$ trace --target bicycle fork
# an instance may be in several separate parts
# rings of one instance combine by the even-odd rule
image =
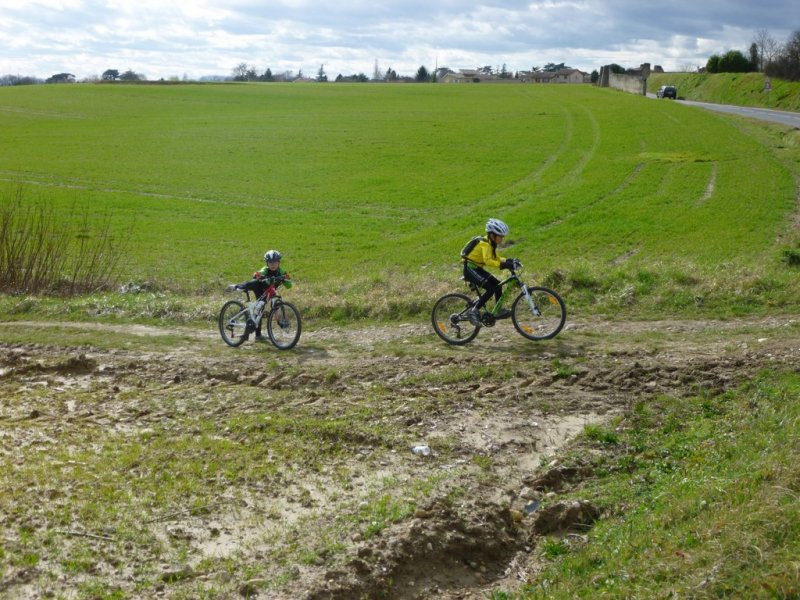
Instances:
[[[537,317],[541,316],[541,312],[535,302],[532,295],[529,292],[527,284],[522,284],[522,292],[531,311],[533,315],[537,316]]]

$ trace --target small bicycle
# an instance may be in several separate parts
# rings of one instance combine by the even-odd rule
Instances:
[[[562,298],[554,291],[548,288],[539,286],[529,286],[522,281],[517,273],[523,268],[518,262],[515,268],[510,268],[511,275],[499,283],[502,288],[501,297],[490,310],[484,310],[480,316],[480,325],[474,326],[467,316],[474,299],[463,293],[447,293],[435,303],[432,313],[432,324],[436,334],[449,344],[462,345],[469,343],[477,336],[482,326],[491,327],[499,320],[510,317],[516,330],[525,338],[536,341],[550,339],[556,336],[563,328],[566,320],[566,307]],[[520,293],[513,302],[510,311],[503,310],[503,306],[513,291],[519,289]],[[479,294],[478,288],[470,282],[469,287],[474,293]]]
[[[244,343],[255,330],[262,319],[266,318],[267,331],[269,339],[278,349],[285,350],[293,348],[298,342],[301,332],[301,318],[298,309],[290,303],[283,301],[277,290],[281,281],[270,284],[261,296],[253,301],[250,300],[250,292],[235,285],[233,289],[246,292],[247,303],[237,300],[231,300],[225,303],[220,312],[218,321],[220,334],[226,344],[236,347]]]

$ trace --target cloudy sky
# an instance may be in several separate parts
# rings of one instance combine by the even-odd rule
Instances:
[[[132,70],[151,79],[228,75],[242,62],[262,73],[269,67],[274,74],[290,71],[315,77],[321,65],[329,78],[360,73],[371,77],[377,64],[380,73],[391,67],[400,75],[413,75],[420,66],[460,68],[503,67],[512,72],[560,62],[588,72],[613,62],[629,68],[646,61],[677,72],[704,65],[710,55],[736,49],[746,53],[760,28],[781,44],[800,26],[800,9],[794,0],[542,0],[0,0],[0,74],[46,77],[67,71],[80,79],[98,76],[107,69]]]

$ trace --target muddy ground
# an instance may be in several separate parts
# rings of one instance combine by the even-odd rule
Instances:
[[[559,494],[578,482],[582,474],[561,469],[558,456],[589,423],[602,424],[655,394],[683,395],[720,392],[742,383],[763,367],[796,368],[800,365],[800,317],[791,316],[733,321],[596,321],[572,319],[557,340],[535,343],[522,339],[508,323],[484,330],[467,348],[447,347],[425,323],[345,328],[308,326],[295,350],[284,352],[252,341],[237,349],[225,347],[212,326],[200,329],[80,323],[0,323],[0,466],[4,471],[0,493],[0,596],[7,598],[74,597],[155,597],[351,598],[485,598],[494,590],[513,591],[537,574],[536,544],[542,535],[583,536],[573,526],[597,519],[591,506],[559,504]],[[78,454],[93,446],[163,433],[190,436],[201,417],[226,422],[248,415],[283,414],[329,419],[361,412],[375,421],[375,433],[361,425],[339,437],[345,454],[326,455],[315,466],[263,447],[264,456],[284,469],[270,479],[214,483],[198,512],[196,494],[144,509],[132,499],[129,510],[138,510],[139,538],[123,543],[123,527],[104,526],[69,508],[82,500],[68,477],[38,480],[30,475],[32,461],[62,461],[65,449]],[[363,515],[378,499],[393,499],[407,509],[373,528]],[[62,557],[79,545],[90,558],[78,570]],[[430,456],[414,455],[410,447],[419,444],[431,448]],[[38,560],[18,559],[33,548]],[[30,490],[14,488],[23,478]]]

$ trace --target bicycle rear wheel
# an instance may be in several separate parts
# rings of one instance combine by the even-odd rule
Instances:
[[[451,293],[443,296],[437,301],[432,310],[432,325],[437,335],[449,344],[458,345],[463,345],[468,343],[476,337],[480,329],[470,323],[467,314],[472,299],[462,293]]]
[[[236,347],[242,344],[249,337],[249,332],[247,328],[248,312],[242,302],[237,300],[232,300],[225,303],[220,312],[218,320],[219,331],[224,342],[230,346]]]
[[[530,303],[526,298],[524,293],[520,293],[512,307],[512,320],[515,327],[521,335],[532,340],[544,340],[553,338],[562,330],[566,319],[566,310],[565,303],[555,291],[542,287],[529,287]]]
[[[278,349],[287,350],[295,346],[299,340],[301,332],[301,319],[299,311],[291,304],[287,302],[278,302],[270,313],[267,322],[267,331],[270,338],[273,343]]]

